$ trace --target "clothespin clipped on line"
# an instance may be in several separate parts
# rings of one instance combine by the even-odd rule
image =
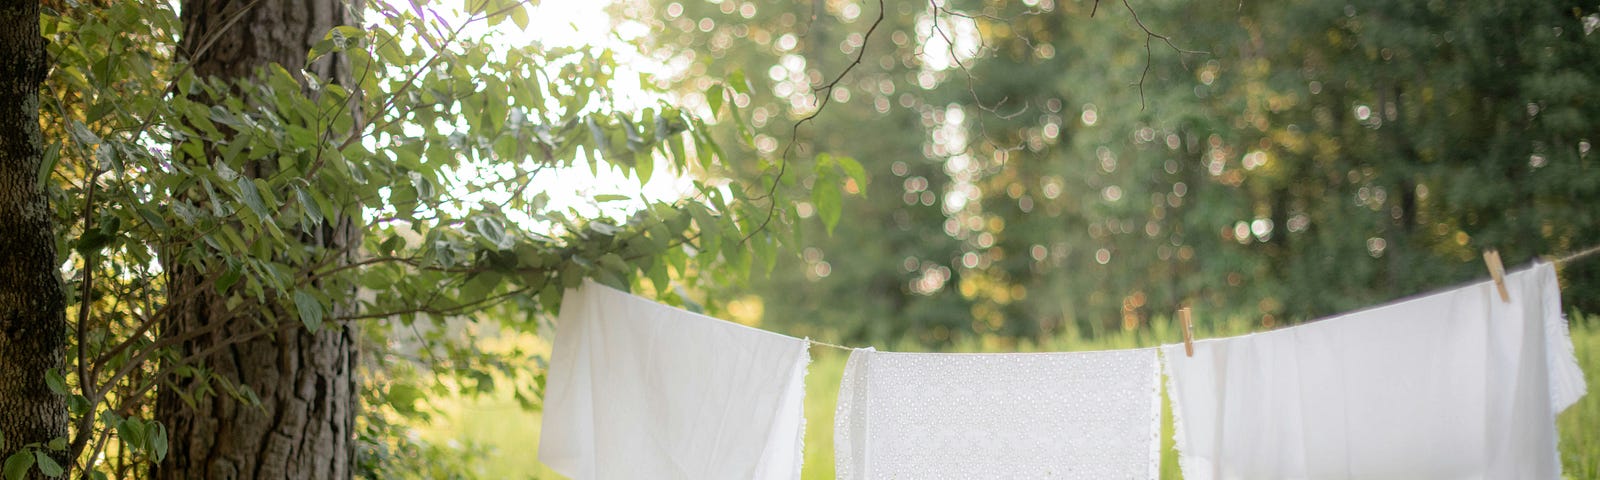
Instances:
[[[1483,257],[1492,278],[1497,288],[1502,301],[1506,303],[1510,302],[1509,293],[1505,283],[1505,270],[1498,251],[1494,249],[1484,250]]]
[[[1193,357],[1194,352],[1193,341],[1190,307],[1184,307],[1177,311],[1181,325],[1186,354],[1189,357]]]

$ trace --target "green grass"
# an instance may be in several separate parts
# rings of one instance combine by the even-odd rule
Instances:
[[[1574,324],[1571,333],[1577,359],[1583,369],[1590,392],[1558,416],[1559,441],[1565,477],[1572,479],[1600,479],[1600,392],[1594,391],[1600,388],[1600,315],[1590,315],[1579,323],[1579,315],[1573,315]]]
[[[420,429],[424,438],[441,443],[452,441],[489,448],[489,461],[478,470],[482,478],[563,478],[542,467],[536,460],[539,425],[538,414],[521,411],[510,398],[473,400],[447,399],[443,406],[449,414],[442,416],[432,425]],[[806,412],[808,420],[806,434],[804,480],[830,480],[834,478],[832,429],[837,388],[847,356],[845,352],[819,348],[814,350],[814,359],[807,378]],[[1560,446],[1566,477],[1570,479],[1600,479],[1600,394],[1592,392],[1559,416]],[[977,343],[956,346],[952,351],[1040,351],[1079,351],[1152,346],[1177,337],[1164,322],[1157,322],[1154,329],[1110,336],[1097,341],[1066,339],[1035,345],[981,345]],[[1573,315],[1572,337],[1578,359],[1592,388],[1600,386],[1600,314],[1584,317]],[[1162,479],[1181,479],[1173,446],[1170,408],[1164,408]],[[1249,326],[1230,321],[1227,326],[1210,328],[1196,334],[1204,338],[1243,333]],[[906,346],[900,350],[910,351],[917,348]]]

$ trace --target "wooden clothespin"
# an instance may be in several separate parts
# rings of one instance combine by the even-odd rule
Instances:
[[[1194,351],[1191,318],[1190,307],[1183,307],[1178,312],[1182,330],[1186,353],[1187,357],[1193,357]]]
[[[1505,270],[1498,251],[1494,249],[1490,249],[1483,252],[1483,257],[1492,278],[1497,288],[1502,301],[1508,303],[1510,302],[1509,292],[1505,283]]]

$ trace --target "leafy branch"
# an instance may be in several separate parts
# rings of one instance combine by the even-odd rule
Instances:
[[[741,242],[747,241],[758,232],[765,230],[775,215],[778,202],[773,197],[786,172],[791,153],[798,140],[799,130],[802,126],[813,121],[831,102],[832,94],[837,86],[848,74],[862,63],[872,37],[885,18],[885,0],[878,0],[879,11],[877,16],[864,33],[861,47],[852,61],[827,83],[810,88],[814,98],[820,97],[815,110],[792,124],[790,130],[790,137],[779,156],[779,170],[765,193],[751,198],[750,201],[769,200],[766,213],[759,226],[746,233]]]

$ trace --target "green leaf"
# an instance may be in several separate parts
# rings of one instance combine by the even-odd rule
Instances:
[[[97,102],[89,106],[83,118],[89,123],[93,123],[102,119],[108,114],[114,111],[117,105],[114,102],[105,101],[101,102]]]
[[[742,69],[736,69],[729,75],[729,83],[734,90],[738,93],[748,95],[750,91],[750,85]]]
[[[67,437],[55,437],[47,443],[47,448],[56,451],[62,451],[66,450],[68,443]]]
[[[100,169],[108,171],[120,172],[124,170],[123,164],[120,156],[112,144],[102,143],[96,148],[95,155]]]
[[[240,176],[236,182],[241,194],[240,198],[264,223],[269,217],[269,213],[266,206],[256,185],[249,176]]]
[[[67,400],[69,411],[74,415],[81,415],[85,414],[89,411],[90,406],[86,398],[82,395],[70,395]],[[0,449],[3,449],[3,445],[0,445]]]
[[[668,137],[668,143],[676,165],[684,169],[688,164],[689,158],[687,157],[683,138],[682,134],[675,134]]]
[[[598,203],[601,203],[617,201],[623,201],[632,198],[626,195],[612,194],[601,194],[593,197],[594,201]]]
[[[620,274],[629,274],[634,269],[629,265],[618,255],[614,253],[608,253],[599,258],[599,264],[604,268]]]
[[[618,119],[623,131],[624,135],[627,140],[629,148],[633,150],[642,150],[645,143],[644,139],[640,135],[637,126],[627,116],[619,115]]]
[[[349,47],[349,40],[354,39],[358,39],[364,37],[365,33],[362,29],[347,25],[334,26],[325,36],[325,39],[333,40],[338,47],[342,49]]]
[[[589,229],[596,233],[607,236],[615,236],[620,231],[619,227],[600,221],[595,221],[588,224]]]
[[[147,433],[146,441],[155,457],[154,459],[157,464],[163,461],[169,450],[169,440],[167,431],[163,425],[159,423],[152,423],[153,428],[147,429]]]
[[[528,13],[525,8],[518,6],[520,7],[514,7],[510,13],[510,17],[519,29],[525,30],[529,22]]]
[[[64,473],[64,469],[51,457],[46,452],[35,450],[34,456],[40,471],[45,475],[49,477],[61,477]]]
[[[51,391],[59,395],[68,395],[69,391],[64,378],[60,372],[54,368],[46,370],[45,377],[47,385]]]
[[[167,233],[170,229],[166,222],[155,209],[147,205],[139,205],[136,209],[137,213],[155,230],[159,233]]]
[[[713,252],[718,250],[722,233],[721,225],[713,215],[703,204],[695,203],[688,203],[687,208],[696,226],[700,233],[699,237],[700,247],[704,252]]]
[[[28,449],[23,449],[16,452],[6,459],[4,463],[3,470],[5,480],[20,480],[24,477],[35,462],[35,457]]]
[[[654,158],[652,153],[647,150],[634,153],[635,164],[634,171],[642,187],[649,182],[654,172]]]
[[[425,198],[431,198],[435,196],[435,191],[433,182],[419,172],[410,172],[409,176],[420,197]]]
[[[231,266],[218,277],[214,285],[215,289],[218,294],[224,294],[243,277],[243,270],[236,266],[230,265]]]
[[[257,406],[261,405],[261,401],[259,397],[249,385],[241,385],[239,388],[240,395],[244,398],[248,406]]]
[[[859,189],[864,191],[868,180],[867,175],[861,164],[851,157],[836,157],[839,166],[850,178],[854,179]]]
[[[720,111],[724,100],[724,87],[719,83],[708,87],[705,93],[708,104],[709,104],[711,113],[713,117]]]
[[[592,115],[585,118],[585,123],[589,130],[592,138],[593,144],[590,149],[598,154],[602,154],[609,149],[607,139],[605,133]],[[591,157],[590,161],[592,170],[597,169],[595,159]]]
[[[91,131],[81,122],[75,120],[71,122],[70,133],[74,140],[83,146],[92,145],[100,143],[101,139]]]
[[[145,433],[145,429],[143,424],[138,418],[128,418],[117,422],[116,429],[118,434],[122,439],[135,448],[142,451],[144,449]]]
[[[667,265],[665,261],[658,260],[646,272],[652,284],[656,291],[658,297],[664,295],[671,283]]]
[[[398,235],[391,235],[381,243],[378,249],[378,253],[384,255],[391,255],[399,248],[405,244],[404,238]]]
[[[314,44],[307,54],[307,63],[314,63],[317,58],[331,51],[335,48],[335,44],[332,38],[324,38],[324,39]]]
[[[474,217],[474,224],[479,234],[486,240],[495,246],[501,246],[505,244],[506,239],[504,226],[498,219],[491,217],[483,216]]]
[[[720,159],[725,162],[728,157],[724,154],[719,145],[710,135],[707,131],[705,125],[701,122],[697,121],[697,128],[692,132],[695,137],[697,152],[701,158],[702,169],[710,170],[714,159]]]
[[[404,414],[413,413],[417,411],[416,402],[424,396],[423,392],[412,384],[390,384],[387,398],[391,407]]]
[[[727,104],[731,111],[730,119],[734,122],[737,131],[739,135],[739,140],[745,145],[754,147],[755,142],[753,133],[745,116],[736,103]]]
[[[299,202],[314,225],[321,225],[324,221],[324,217],[319,206],[308,191],[302,188],[295,188],[296,196]]]
[[[550,199],[548,193],[544,192],[540,192],[531,199],[528,204],[528,210],[535,212],[538,212],[544,210],[548,204]]]
[[[324,312],[321,304],[314,296],[302,290],[297,290],[293,295],[293,300],[296,306],[300,319],[309,331],[315,332],[319,330],[322,324]]]
[[[45,151],[37,175],[37,180],[39,185],[47,185],[51,174],[60,157],[60,150],[61,148],[59,144],[51,144]]]
[[[481,301],[489,296],[499,285],[505,276],[497,272],[490,271],[477,274],[468,279],[461,288],[461,296],[460,300],[464,302],[474,302]]]
[[[841,212],[841,190],[835,181],[828,176],[819,176],[812,190],[812,198],[819,217],[823,222],[829,235],[831,235],[840,218]]]
[[[752,238],[752,249],[755,256],[763,261],[764,273],[769,275],[774,271],[778,257],[776,250],[776,246],[773,241],[770,234],[763,233],[757,237]]]
[[[622,277],[610,270],[602,269],[597,271],[593,272],[593,276],[594,280],[604,285],[623,291],[628,291],[629,285],[624,281]]]

